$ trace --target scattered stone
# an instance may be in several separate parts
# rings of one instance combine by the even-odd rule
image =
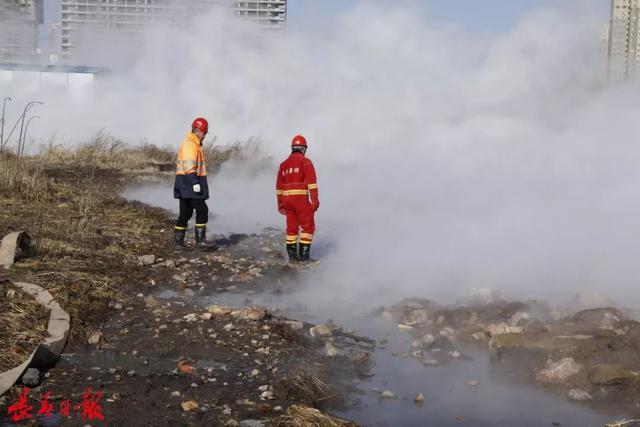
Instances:
[[[250,376],[253,377],[254,377],[260,374],[259,370],[255,369],[254,368],[251,372]]]
[[[227,323],[223,328],[223,330],[228,332],[233,330],[235,328],[233,324],[231,323]]]
[[[332,357],[336,356],[337,354],[337,350],[333,344],[329,342],[326,342],[325,345],[325,352],[327,356]]]
[[[181,403],[182,410],[185,412],[194,411],[198,409],[199,407],[198,403],[194,401],[186,401]]]
[[[216,316],[220,317],[228,315],[232,313],[233,309],[229,307],[217,305],[214,304],[207,307],[207,311],[213,315]]]
[[[623,366],[618,364],[601,364],[592,369],[588,376],[590,383],[597,385],[614,385],[627,384],[637,379],[638,373],[631,371]]]
[[[154,264],[156,259],[155,255],[151,254],[147,255],[146,255],[138,257],[138,259],[141,265],[148,266]]]
[[[213,316],[213,314],[209,312],[205,312],[207,313],[203,313],[199,316],[201,320],[206,321],[210,320]]]
[[[146,307],[150,308],[154,308],[160,305],[160,304],[152,295],[148,295],[148,296],[144,298],[144,302]]]
[[[414,329],[413,326],[408,325],[404,324],[398,324],[398,329],[403,330],[412,330]]]
[[[274,394],[273,391],[269,390],[265,391],[260,394],[260,398],[264,400],[264,399],[268,399],[270,400],[274,398]]]
[[[510,326],[505,323],[501,323],[499,324],[491,324],[487,327],[487,331],[490,336],[494,336],[508,334],[518,334],[524,331],[524,327],[514,326]]]
[[[333,335],[331,329],[327,326],[323,324],[320,324],[309,329],[309,331],[312,337],[329,337]]]
[[[568,357],[560,360],[560,361],[549,363],[547,367],[536,374],[536,381],[543,383],[554,384],[563,384],[571,377],[579,373],[583,366],[579,364],[572,358]]]
[[[412,326],[427,323],[428,319],[428,315],[426,309],[419,309],[411,311],[406,319],[406,325]]]
[[[195,292],[191,289],[187,288],[182,291],[182,292],[184,296],[190,297],[195,296]]]
[[[87,341],[89,345],[98,345],[103,339],[103,333],[98,331],[94,331],[89,333]]]
[[[240,421],[239,426],[242,427],[264,427],[265,425],[263,421],[258,420],[246,419],[248,420],[244,420]]]
[[[365,351],[358,351],[354,356],[353,354],[352,361],[357,365],[362,365],[368,362],[369,360],[369,354]]]
[[[198,319],[198,315],[195,313],[189,313],[191,314],[184,315],[183,318],[186,322],[196,322]]]
[[[425,400],[425,398],[423,394],[422,393],[418,393],[415,398],[414,401],[417,403],[423,403]]]
[[[423,365],[428,366],[435,366],[440,364],[440,363],[437,359],[431,358],[425,358],[423,361]]]
[[[292,330],[299,330],[303,329],[304,325],[303,322],[297,321],[288,320],[283,322],[284,323],[289,326]]]
[[[40,383],[40,371],[35,368],[29,368],[22,374],[21,381],[25,386],[33,388],[37,387]]]
[[[579,389],[573,389],[568,392],[568,397],[570,400],[577,401],[587,401],[592,399],[592,398],[586,391]]]
[[[178,391],[174,391],[170,393],[170,396],[173,397],[180,397],[181,395],[182,394]]]
[[[480,387],[479,386],[479,382],[475,380],[469,380],[466,385],[469,387],[474,388]]]
[[[396,397],[395,394],[388,390],[386,390],[381,393],[381,397],[385,399],[393,399]]]
[[[265,310],[254,307],[247,307],[240,311],[240,317],[245,320],[258,321],[264,319],[266,314]]]

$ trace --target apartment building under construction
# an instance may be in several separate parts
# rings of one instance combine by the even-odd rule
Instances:
[[[611,0],[611,19],[609,27],[608,48],[608,80],[613,83],[623,81],[634,78],[637,74],[638,64],[640,61],[640,33],[639,22],[640,0]]]
[[[43,16],[42,11],[42,0],[0,0],[0,62],[5,62],[14,63],[31,61],[36,56],[38,47],[38,25],[42,23]]]
[[[61,47],[62,55],[66,57],[82,42],[86,35],[87,31],[113,31],[123,34],[140,32],[150,23],[181,23],[189,16],[213,5],[230,7],[234,14],[241,18],[253,21],[268,28],[277,29],[284,29],[286,24],[287,0],[238,1],[232,0],[61,0],[61,22],[60,29]]]

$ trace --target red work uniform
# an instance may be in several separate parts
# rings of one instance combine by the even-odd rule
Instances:
[[[279,211],[287,216],[286,238],[287,244],[295,244],[298,240],[298,235],[300,232],[300,244],[311,244],[315,230],[314,215],[319,206],[318,185],[313,163],[300,152],[293,152],[280,166],[277,177],[276,190]]]

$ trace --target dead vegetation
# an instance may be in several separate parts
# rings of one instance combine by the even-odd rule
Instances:
[[[50,138],[47,144],[40,146],[40,152],[36,157],[37,162],[49,165],[70,166],[80,165],[83,167],[118,170],[139,173],[137,174],[164,172],[173,174],[175,170],[175,161],[178,147],[181,141],[176,141],[175,144],[160,147],[145,140],[136,146],[131,146],[102,129],[86,142],[74,148],[70,148],[69,144],[58,141],[55,135]],[[210,173],[216,173],[222,164],[232,159],[242,161],[248,158],[266,158],[262,152],[260,143],[256,140],[238,141],[222,146],[217,145],[214,137],[204,143],[204,152],[208,168]]]
[[[276,425],[279,427],[356,427],[356,424],[327,414],[317,409],[303,405],[291,405],[287,410],[286,415],[282,416]]]
[[[21,159],[4,153],[0,158],[0,195],[2,202],[0,213],[0,235],[3,236],[12,231],[27,230],[33,237],[36,255],[15,265],[12,276],[40,285],[49,291],[73,317],[71,336],[83,336],[84,324],[103,318],[109,303],[122,297],[123,289],[144,279],[146,272],[137,265],[137,256],[151,252],[161,252],[169,242],[162,231],[170,228],[171,221],[164,211],[125,201],[116,196],[120,187],[119,172],[87,167],[80,165],[51,167],[40,159]]]
[[[24,361],[35,349],[45,336],[47,325],[47,311],[31,297],[8,283],[0,284],[0,339],[6,351],[0,351],[0,373],[15,367]]]
[[[313,375],[306,373],[295,373],[285,377],[278,382],[275,387],[277,394],[284,399],[295,399],[310,405],[314,405],[333,402],[342,400],[342,396],[331,387],[319,378]]]

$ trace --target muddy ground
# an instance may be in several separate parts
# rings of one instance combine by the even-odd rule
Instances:
[[[286,292],[287,286],[295,286],[297,276],[311,272],[289,267],[281,254],[282,233],[267,229],[262,235],[219,237],[217,250],[209,252],[186,251],[175,253],[171,244],[173,219],[165,212],[118,198],[117,193],[128,178],[110,170],[47,169],[38,172],[52,190],[48,196],[31,201],[18,197],[6,198],[0,220],[0,231],[30,230],[36,243],[35,257],[20,261],[10,273],[10,279],[34,282],[48,289],[72,316],[71,338],[58,364],[43,375],[41,386],[30,391],[29,402],[36,412],[46,391],[54,408],[52,416],[18,424],[81,425],[86,422],[119,426],[198,425],[295,425],[296,416],[324,417],[308,408],[316,407],[326,411],[354,403],[353,381],[366,375],[370,341],[345,334],[337,327],[321,329],[322,334],[309,332],[313,325],[289,320],[255,307],[237,310],[214,304],[195,306],[170,302],[157,295],[162,288],[196,299],[202,294],[246,292],[267,287],[276,293]],[[88,387],[101,393],[100,404],[105,421],[85,419],[75,409]],[[8,407],[19,401],[20,386],[0,398],[0,423],[10,423]],[[68,399],[72,407],[69,416],[61,416],[59,408]],[[81,185],[82,197],[73,188]],[[336,419],[336,425],[349,425]]]

